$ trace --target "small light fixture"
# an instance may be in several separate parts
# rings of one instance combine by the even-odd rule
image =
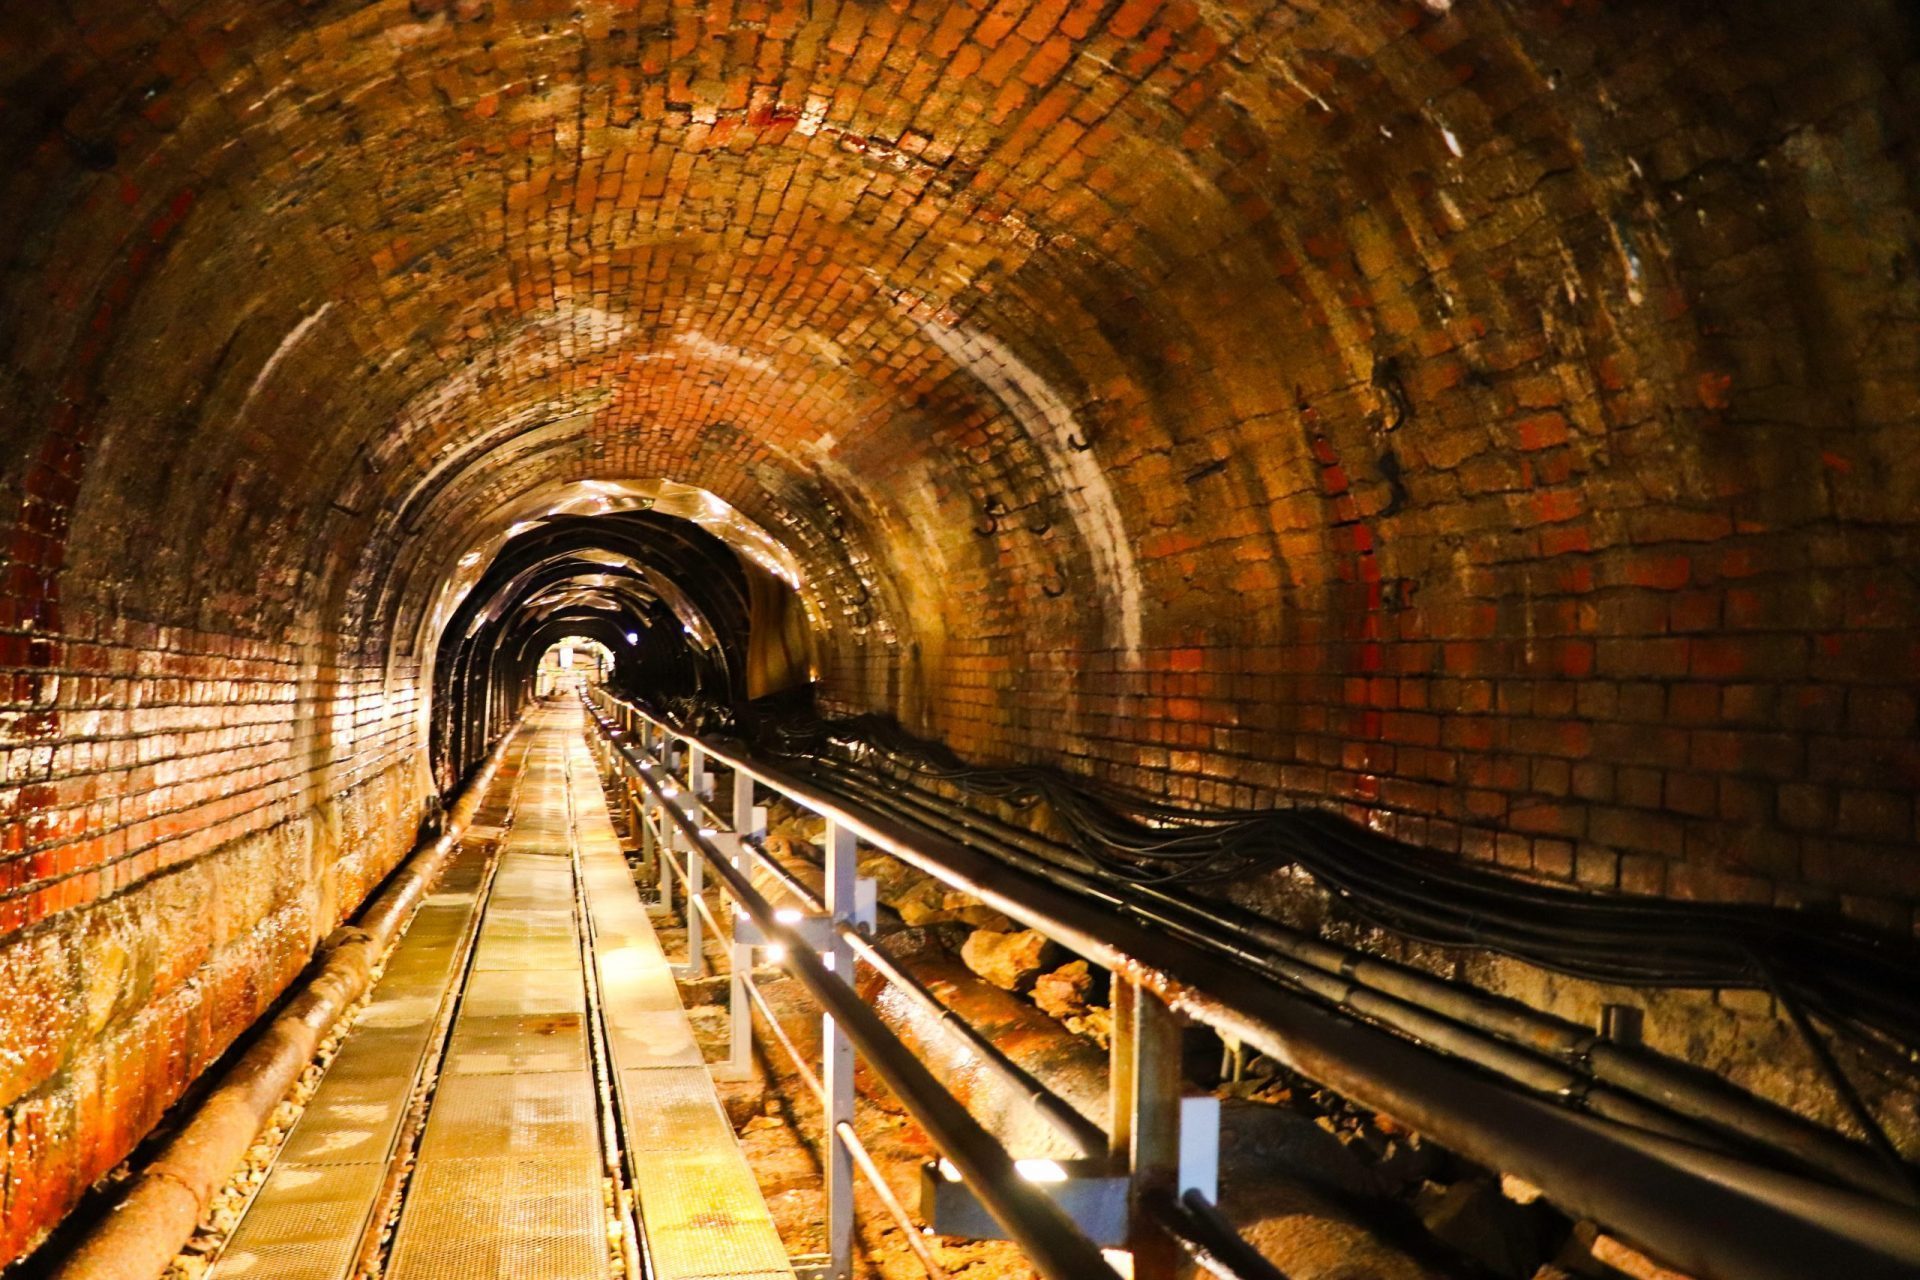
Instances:
[[[784,907],[776,910],[774,914],[777,922],[787,925],[797,924],[804,918],[803,913],[798,909],[790,907]]]
[[[626,641],[631,645],[636,645],[639,637],[636,632],[628,631],[625,635]]]
[[[765,958],[768,963],[776,965],[784,963],[787,957],[786,947],[781,944],[776,943],[765,946]]]
[[[1026,1181],[1037,1183],[1058,1183],[1067,1181],[1067,1173],[1056,1160],[1039,1158],[1027,1158],[1014,1161],[1016,1172]]]

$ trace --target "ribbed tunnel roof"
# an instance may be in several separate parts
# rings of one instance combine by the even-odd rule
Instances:
[[[1049,761],[1180,804],[1330,809],[1414,847],[1574,889],[1827,909],[1893,937],[1914,932],[1920,753],[1915,385],[1920,379],[1920,107],[1911,6],[1605,4],[1524,0],[1006,0],[995,4],[913,0],[20,0],[0,11],[0,961],[40,984],[0,1018],[0,1111],[61,1107],[79,1155],[7,1201],[32,1207],[0,1256],[47,1226],[262,1009],[409,847],[438,778],[426,763],[437,735],[468,765],[499,735],[496,654],[440,645],[473,585],[572,521],[690,521],[719,557],[647,587],[715,608],[716,652],[778,622],[772,684],[813,674],[823,711],[878,711],[974,760]],[[98,1073],[124,1070],[125,1121],[81,1114]],[[191,1015],[200,1029],[166,1060],[128,1048]]]
[[[1873,892],[1875,853],[1809,853],[1796,835],[1749,867],[1690,819],[1793,826],[1778,785],[1816,774],[1830,747],[1854,762],[1819,785],[1861,788],[1853,834],[1882,843],[1911,837],[1912,749],[1816,742],[1846,725],[1902,733],[1913,708],[1844,689],[1910,663],[1915,584],[1881,568],[1907,553],[1920,479],[1910,454],[1913,272],[1906,21],[1871,5],[1842,22],[1784,3],[1713,16],[1542,5],[964,4],[109,3],[12,6],[4,22],[7,413],[14,442],[0,473],[18,503],[5,621],[57,634],[63,612],[263,638],[317,636],[389,671],[425,659],[437,586],[511,512],[582,481],[668,481],[707,490],[788,556],[828,643],[830,695],[894,710],[966,748],[1071,748],[1144,781],[1170,767],[1198,799],[1302,787],[1412,818],[1416,841],[1490,854],[1498,827],[1532,868],[1567,877],[1577,841],[1686,865],[1691,892],[1754,897],[1790,881]],[[1648,760],[1646,725],[1719,724],[1731,735],[1659,744],[1651,782],[1615,774]],[[1616,686],[1585,701],[1565,682],[1593,675]],[[1156,718],[1144,753],[1125,716]],[[1673,706],[1658,684],[1699,683]]]
[[[1371,580],[1417,583],[1436,611],[1481,594],[1472,578],[1565,546],[1688,540],[1731,525],[1694,509],[1730,490],[1794,496],[1773,522],[1844,508],[1869,519],[1909,510],[1912,485],[1861,482],[1887,448],[1888,390],[1861,370],[1890,339],[1830,286],[1819,227],[1838,218],[1872,229],[1871,190],[1824,180],[1812,140],[1775,159],[1710,163],[1756,123],[1762,107],[1699,76],[1646,77],[1629,68],[1658,49],[1677,65],[1769,31],[1527,7],[1087,5],[242,4],[16,6],[7,19],[8,223],[21,229],[7,279],[17,412],[60,427],[8,469],[15,487],[35,465],[83,480],[100,514],[68,556],[74,575],[247,618],[263,560],[283,612],[350,579],[372,593],[399,541],[449,539],[511,497],[552,478],[662,476],[709,488],[796,548],[819,595],[895,636],[969,648],[1038,635],[1122,654],[1215,615],[1241,589],[1283,593],[1286,607],[1235,620],[1236,639],[1274,642],[1366,613]],[[1795,32],[1807,70],[1777,89],[1812,92],[1822,56],[1873,42],[1873,23],[1825,24],[1809,13]],[[1758,349],[1782,323],[1808,329],[1807,376],[1758,368]],[[1857,425],[1787,434],[1839,384],[1856,388]],[[1798,482],[1828,444],[1846,460],[1819,499]],[[1729,414],[1760,417],[1731,451],[1714,429]],[[1806,385],[1762,416],[1756,400],[1782,376]],[[1752,199],[1694,213],[1733,184]]]

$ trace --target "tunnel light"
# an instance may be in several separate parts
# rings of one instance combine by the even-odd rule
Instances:
[[[662,795],[666,797],[671,798],[678,794],[678,788],[670,783],[662,787]]]
[[[836,958],[834,953],[830,951],[824,951],[820,953],[820,958],[824,967],[829,971],[834,971],[836,968]]]
[[[1042,1158],[1025,1158],[1014,1160],[1015,1171],[1026,1181],[1037,1183],[1065,1183],[1068,1179],[1068,1173],[1056,1160]],[[950,1183],[962,1182],[962,1175],[956,1166],[944,1156],[937,1159],[937,1167],[941,1176]]]
[[[787,958],[787,948],[781,944],[776,943],[765,946],[765,958],[768,963],[776,965],[783,964]]]
[[[774,914],[777,922],[787,925],[798,924],[804,917],[803,913],[798,909],[790,907],[784,907],[776,910]]]
[[[698,829],[700,837],[710,839],[714,837],[718,834],[717,829],[710,827],[702,827]]]
[[[1127,1242],[1129,1218],[1129,1177],[1112,1172],[1105,1159],[1072,1160],[1064,1163],[1048,1158],[1027,1158],[1013,1160],[1015,1174],[1056,1205],[1095,1245],[1116,1250]],[[949,1160],[942,1157],[922,1165],[921,1190],[921,1219],[939,1234],[977,1239],[1003,1239],[1008,1237]]]
[[[636,632],[628,631],[625,635],[626,641],[631,645],[637,644],[639,638]]]
[[[1066,1182],[1068,1175],[1064,1168],[1055,1160],[1040,1158],[1019,1159],[1014,1162],[1017,1173],[1026,1181],[1038,1183],[1055,1183]]]

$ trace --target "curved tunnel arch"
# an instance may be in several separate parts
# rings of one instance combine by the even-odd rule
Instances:
[[[466,775],[522,706],[528,693],[529,664],[545,647],[537,637],[558,638],[567,627],[580,627],[622,656],[628,631],[638,635],[646,663],[620,663],[615,678],[658,697],[702,696],[727,706],[745,698],[752,626],[748,553],[684,518],[642,509],[590,515],[553,514],[518,522],[438,630],[431,761],[435,782],[445,792]],[[737,520],[722,527],[739,536]]]
[[[1187,803],[1326,805],[1433,850],[1595,890],[1821,906],[1910,934],[1916,910],[1915,510],[1912,317],[1920,313],[1912,14],[1878,0],[1834,17],[1781,0],[1715,13],[1655,4],[1403,3],[771,4],[763,10],[382,0],[79,0],[0,13],[0,302],[0,673],[1,948],[127,915],[180,957],[99,1017],[56,999],[45,1059],[0,1081],[0,1108],[105,1068],[144,1010],[226,983],[191,1073],[217,1052],[406,847],[422,805],[499,725],[442,697],[478,660],[438,656],[516,523],[616,518],[573,503],[600,486],[671,483],[707,492],[774,547],[814,626],[825,709],[883,711],[971,756],[1050,759]],[[252,884],[213,943],[166,924],[226,884]],[[746,606],[723,591],[701,605],[736,673]],[[718,552],[678,585],[693,596],[728,576]],[[213,706],[223,725],[182,733],[178,723]]]

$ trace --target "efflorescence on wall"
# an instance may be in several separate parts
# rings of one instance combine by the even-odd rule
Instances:
[[[559,482],[665,479],[710,490],[798,558],[831,705],[887,710],[974,757],[1045,757],[1192,803],[1325,802],[1415,843],[1592,889],[1832,907],[1902,934],[1915,927],[1916,610],[1913,316],[1920,310],[1910,22],[1897,5],[1749,5],[1721,14],[1575,3],[1200,5],[1183,0],[696,4],[90,0],[0,15],[0,224],[14,228],[0,285],[0,986],[0,1133],[6,1136],[4,1258],[26,1249],[276,993],[410,842],[426,790],[423,694],[437,581],[523,496]]]

